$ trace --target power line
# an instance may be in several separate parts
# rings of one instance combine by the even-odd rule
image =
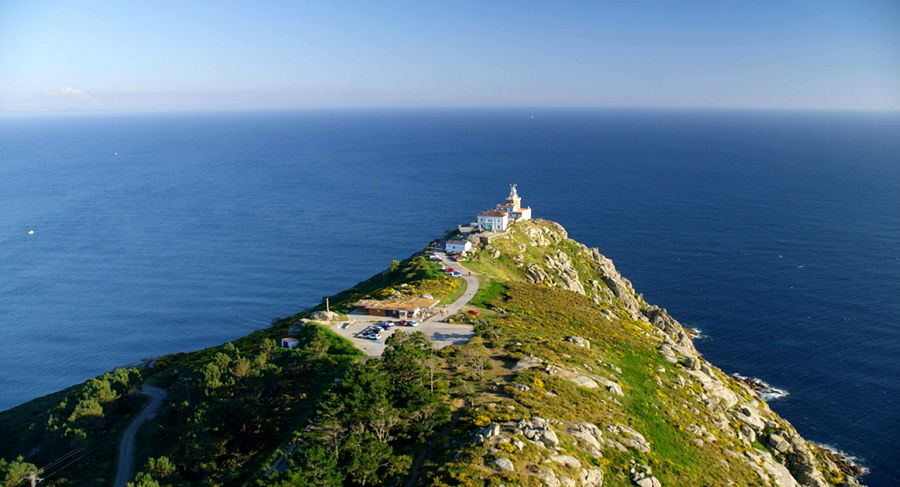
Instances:
[[[41,470],[44,471],[61,462],[72,456],[74,454],[84,450],[82,448],[77,448],[67,453],[53,461],[41,467]]]

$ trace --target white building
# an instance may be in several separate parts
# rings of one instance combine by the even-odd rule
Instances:
[[[445,245],[445,251],[448,253],[464,253],[472,249],[472,243],[467,240],[448,240]]]
[[[484,231],[489,231],[502,232],[506,231],[509,225],[509,215],[507,212],[499,210],[487,210],[478,214],[477,221],[479,230]]]
[[[478,229],[482,231],[496,231],[501,232],[506,231],[509,225],[517,221],[531,220],[531,207],[521,207],[521,199],[517,192],[517,185],[513,183],[510,187],[510,192],[507,198],[507,202],[496,205],[496,209],[486,211],[479,213],[477,221]]]

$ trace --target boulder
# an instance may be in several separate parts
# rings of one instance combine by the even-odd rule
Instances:
[[[342,318],[338,313],[331,311],[327,311],[322,310],[314,312],[310,315],[310,319],[320,321],[338,321]]]
[[[558,437],[554,431],[548,427],[543,430],[539,438],[540,441],[545,445],[549,447],[555,447],[559,445],[559,441]]]
[[[617,446],[616,443],[627,448],[636,450],[647,453],[651,450],[649,442],[644,438],[642,434],[631,428],[623,425],[615,424],[611,424],[606,427],[607,432],[611,433],[616,439],[611,446]],[[607,440],[608,444],[611,441]]]
[[[586,467],[580,471],[580,482],[583,487],[600,487],[603,483],[603,470],[597,467]]]
[[[544,365],[544,361],[531,355],[521,358],[512,369],[513,372],[520,372],[527,369],[537,367],[541,367]]]
[[[668,344],[662,344],[658,349],[662,355],[665,360],[673,364],[679,362],[672,347]]]
[[[581,468],[581,462],[576,458],[572,456],[568,455],[556,455],[551,457],[554,462],[559,463],[567,467],[574,468]]]
[[[600,387],[598,383],[593,379],[587,376],[583,375],[574,375],[566,378],[577,385],[587,388],[592,389]]]
[[[602,442],[603,438],[601,429],[594,424],[587,422],[581,422],[570,425],[567,430],[567,433],[574,438],[579,445],[590,453],[595,457],[602,457]]]
[[[586,339],[579,336],[571,335],[564,338],[565,341],[575,344],[577,346],[589,349],[591,348],[591,343]]]
[[[789,453],[792,449],[791,444],[780,435],[775,433],[768,435],[766,440],[768,445],[775,449],[778,453],[783,454]]]
[[[497,458],[494,463],[498,470],[505,472],[515,472],[515,467],[513,463],[510,459],[506,458]]]
[[[619,397],[624,397],[624,393],[621,386],[617,383],[611,380],[601,377],[596,377],[596,380],[608,391]]]

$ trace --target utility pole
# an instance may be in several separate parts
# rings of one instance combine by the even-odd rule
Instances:
[[[31,487],[36,487],[38,481],[43,481],[43,479],[37,477],[37,472],[33,472],[28,475],[27,479],[29,480],[30,484]]]
[[[329,297],[326,296],[325,298],[326,308],[326,312],[330,313],[330,306]]]

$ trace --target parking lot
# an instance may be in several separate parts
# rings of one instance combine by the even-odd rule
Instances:
[[[479,280],[459,263],[450,259],[443,251],[436,251],[429,257],[433,260],[440,262],[448,272],[455,272],[454,277],[461,277],[466,280],[467,286],[463,294],[452,303],[435,309],[435,314],[429,315],[423,319],[416,319],[417,327],[399,326],[400,319],[366,314],[358,311],[350,313],[347,321],[331,323],[326,323],[333,331],[346,338],[369,356],[380,356],[385,348],[384,341],[399,329],[409,333],[420,331],[430,338],[434,347],[438,349],[453,344],[465,344],[475,335],[472,325],[457,323],[449,323],[438,321],[459,312],[472,299],[479,289]],[[393,325],[386,329],[380,329],[377,334],[373,333],[373,328],[385,322],[389,322]]]
[[[384,341],[398,329],[408,333],[420,331],[432,340],[434,346],[437,350],[451,344],[464,344],[474,336],[473,326],[464,324],[446,323],[434,321],[418,322],[418,326],[414,327],[400,326],[395,324],[401,320],[354,313],[349,315],[349,320],[344,322],[338,322],[327,324],[333,331],[348,339],[365,353],[370,356],[380,356],[385,348]],[[363,333],[368,329],[387,320],[394,322],[393,326],[386,330],[382,330],[379,338],[367,338]]]

